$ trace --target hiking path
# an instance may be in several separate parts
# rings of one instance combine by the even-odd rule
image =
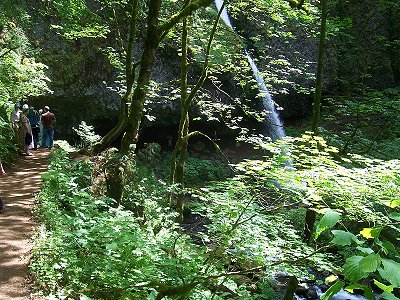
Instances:
[[[6,175],[0,178],[0,196],[6,206],[5,210],[0,215],[0,300],[25,300],[30,299],[31,289],[31,284],[28,273],[28,265],[32,250],[32,235],[37,225],[32,218],[31,210],[33,209],[35,193],[38,192],[41,185],[41,174],[47,171],[49,151],[44,149],[32,151],[33,156],[20,156],[15,163],[5,167]]]

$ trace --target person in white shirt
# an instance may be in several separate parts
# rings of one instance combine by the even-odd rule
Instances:
[[[14,130],[15,136],[15,140],[19,146],[19,147],[22,152],[24,143],[21,136],[21,126],[20,122],[21,112],[19,108],[19,104],[15,102],[14,109],[11,114],[11,117],[10,117],[12,129]]]

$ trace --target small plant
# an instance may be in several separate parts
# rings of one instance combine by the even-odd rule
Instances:
[[[77,134],[80,138],[80,145],[78,145],[82,148],[90,148],[102,138],[98,135],[94,133],[94,127],[90,125],[86,124],[86,122],[82,121],[80,125],[79,123],[78,129],[74,128],[73,129]]]

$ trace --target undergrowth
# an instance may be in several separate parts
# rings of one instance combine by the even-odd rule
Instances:
[[[298,138],[288,138],[275,144],[258,144],[266,153],[265,159],[244,161],[236,166],[236,177],[187,188],[185,193],[191,213],[197,216],[200,222],[180,224],[175,222],[177,215],[169,206],[170,188],[153,172],[158,169],[153,159],[146,162],[144,153],[130,158],[122,200],[119,204],[105,195],[92,193],[92,162],[71,161],[63,150],[54,150],[49,172],[43,176],[44,184],[39,196],[36,214],[43,224],[37,234],[31,267],[37,283],[48,297],[54,299],[259,299],[276,300],[283,295],[272,278],[277,273],[297,277],[300,282],[316,281],[315,272],[310,272],[310,268],[325,276],[332,274],[327,282],[331,286],[324,299],[328,299],[343,286],[361,289],[369,298],[372,286],[363,279],[373,278],[374,288],[380,287],[387,299],[394,299],[399,283],[395,274],[400,269],[399,256],[396,247],[399,236],[399,195],[400,173],[398,161],[374,160],[357,155],[338,157],[336,148],[330,146],[321,138],[305,134]],[[317,217],[313,239],[308,246],[302,240],[302,225],[305,210],[315,210]],[[140,218],[134,212],[139,205],[142,211]]]
[[[185,231],[175,222],[176,214],[167,206],[168,190],[150,171],[143,166],[139,176],[126,188],[125,197],[136,199],[140,198],[143,204],[145,218],[139,220],[127,207],[115,205],[115,201],[105,196],[93,196],[90,191],[91,162],[71,161],[63,150],[57,150],[52,153],[50,171],[43,176],[44,184],[38,198],[36,215],[43,223],[36,236],[35,246],[30,267],[38,285],[45,294],[56,299],[157,299],[165,289],[177,297],[185,294],[186,299],[223,299],[228,295],[236,299],[276,299],[278,291],[268,278],[279,270],[302,276],[307,276],[306,263],[291,265],[289,260],[313,251],[302,243],[297,232],[281,213],[273,215],[263,214],[245,221],[251,215],[259,211],[249,188],[233,180],[209,188],[208,199],[196,204],[200,214],[201,207],[207,210],[207,217],[214,221],[203,234],[194,228]],[[331,264],[320,254],[312,258],[320,262],[324,261],[327,269],[332,269]],[[220,291],[222,285],[226,291]]]

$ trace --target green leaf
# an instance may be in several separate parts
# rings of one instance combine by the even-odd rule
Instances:
[[[361,235],[368,239],[373,239],[379,236],[380,230],[379,230],[375,228],[364,228],[360,233]]]
[[[380,268],[379,270],[379,274],[386,280],[391,283],[394,287],[399,288],[400,286],[400,263],[398,263],[392,260],[388,259],[382,259],[382,264],[384,268],[384,269]]]
[[[355,235],[350,232],[339,230],[332,230],[332,235],[333,233],[334,237],[331,242],[332,243],[338,245],[345,246],[352,245],[350,244],[354,241],[357,242],[357,239]]]
[[[351,284],[346,287],[345,290],[353,294],[355,289],[362,290],[364,291],[364,297],[370,300],[372,300],[374,299],[374,295],[372,289],[368,286],[362,284],[356,283],[352,284]]]
[[[383,242],[380,246],[385,249],[382,249],[386,252],[391,252],[397,255],[398,256],[400,256],[400,254],[396,248],[391,242],[387,241],[384,241],[386,242]]]
[[[374,253],[374,252],[371,248],[357,247],[356,249],[363,253],[370,254]]]
[[[368,276],[368,273],[367,273],[360,268],[360,264],[361,260],[365,257],[359,256],[354,256],[347,258],[345,263],[343,267],[344,271],[344,274],[346,278],[353,282],[357,282],[359,280]]]
[[[397,297],[392,294],[392,293],[386,291],[384,292],[383,292],[381,296],[383,299],[390,300],[400,300],[400,298]]]
[[[394,288],[393,286],[389,286],[385,285],[382,283],[376,280],[374,280],[375,285],[379,287],[381,290],[385,291],[392,292]]]
[[[325,293],[321,295],[320,299],[323,300],[328,300],[330,299],[336,294],[343,288],[344,284],[342,281],[338,281],[330,287]]]
[[[400,200],[396,199],[397,200],[387,201],[383,202],[383,204],[392,208],[394,208],[398,206],[400,206]]]
[[[338,276],[336,275],[332,275],[328,276],[325,280],[325,284],[329,284],[337,280],[338,278]]]
[[[116,243],[108,243],[110,244],[106,244],[106,249],[109,250],[114,250],[114,251],[118,248],[118,244]]]
[[[394,220],[399,221],[400,221],[400,213],[394,212],[393,212],[389,214],[389,217]]]
[[[324,215],[318,223],[317,226],[315,236],[317,239],[321,233],[327,229],[332,228],[340,219],[340,214],[334,210],[328,209],[325,213]]]
[[[360,268],[365,272],[373,272],[377,270],[381,263],[381,258],[379,254],[370,254],[362,259],[360,262]]]

